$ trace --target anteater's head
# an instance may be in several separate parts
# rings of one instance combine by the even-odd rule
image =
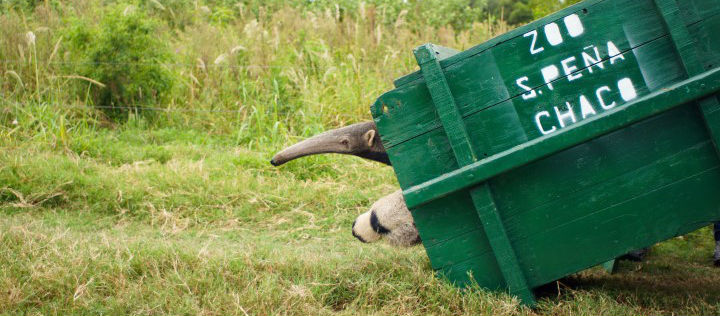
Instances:
[[[359,240],[366,243],[370,243],[385,239],[389,244],[399,247],[409,247],[422,243],[410,212],[407,208],[401,190],[382,198],[372,205],[369,211],[360,215],[353,224],[352,230],[352,234]]]
[[[374,122],[364,122],[329,131],[310,138],[287,148],[278,153],[272,158],[271,163],[275,166],[279,166],[295,159],[311,155],[329,153],[335,153],[353,155],[387,164],[390,164],[388,157],[381,141]]]

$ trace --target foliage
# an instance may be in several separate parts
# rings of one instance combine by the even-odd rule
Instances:
[[[485,9],[486,5],[485,0],[410,0],[406,1],[386,0],[372,0],[365,2],[350,0],[335,1],[327,0],[314,0],[311,6],[317,9],[323,9],[338,10],[352,17],[364,6],[374,6],[381,12],[382,22],[387,23],[395,23],[398,16],[401,12],[405,12],[407,21],[411,25],[421,26],[423,25],[435,27],[450,26],[457,30],[464,30],[469,28],[473,23],[486,18]]]
[[[94,104],[101,106],[141,108],[145,106],[156,107],[168,101],[176,80],[167,65],[174,63],[173,55],[169,52],[166,40],[161,37],[157,23],[135,7],[126,5],[118,5],[108,9],[108,13],[104,15],[96,29],[84,21],[73,19],[65,34],[71,46],[70,53],[76,56],[72,60],[81,74],[102,84],[94,84],[90,86]],[[104,108],[105,112],[114,117],[120,114],[127,114],[127,111]]]
[[[188,26],[194,25],[197,21],[199,16],[195,10],[195,5],[192,1],[182,0],[165,0],[161,1],[155,0],[138,0],[136,3],[141,12],[146,12],[156,18],[165,21],[171,30],[185,31]]]
[[[512,24],[520,24],[532,20],[533,16],[533,12],[529,5],[523,2],[519,1],[513,4],[512,10],[508,18],[508,22]]]
[[[529,0],[529,4],[532,9],[534,18],[540,18],[550,14],[561,9],[566,6],[574,4],[579,2],[582,0],[558,0],[554,1],[542,0]]]
[[[718,314],[720,276],[710,265],[711,235],[708,229],[658,245],[647,263],[624,263],[619,274],[609,275],[595,268],[550,285],[536,310],[522,308],[514,298],[474,288],[458,290],[434,275],[422,247],[398,251],[383,245],[361,245],[348,232],[353,219],[377,199],[398,189],[391,169],[358,159],[334,155],[308,157],[276,169],[267,162],[273,152],[300,139],[328,129],[369,119],[368,105],[392,86],[392,80],[417,69],[411,49],[427,41],[463,50],[509,30],[513,9],[530,8],[536,18],[545,3],[530,1],[487,2],[424,0],[315,1],[247,0],[28,1],[2,0],[0,20],[0,287],[0,314],[237,314],[408,315],[413,314],[478,315]],[[94,107],[104,103],[157,108],[154,116],[133,112],[115,117]],[[93,81],[116,87],[102,90]],[[526,12],[515,17],[518,22],[528,18]],[[22,3],[39,4],[20,8],[13,3]]]
[[[37,0],[2,0],[0,3],[0,12],[5,12],[15,10],[33,10],[37,5],[41,1]]]

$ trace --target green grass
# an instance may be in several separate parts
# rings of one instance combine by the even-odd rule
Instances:
[[[477,315],[720,314],[720,275],[711,265],[712,239],[707,229],[657,245],[645,263],[623,263],[619,273],[610,275],[595,267],[545,287],[536,310],[521,307],[515,298],[474,288],[459,290],[435,276],[422,247],[398,250],[383,244],[362,245],[349,234],[353,220],[379,198],[398,189],[392,169],[355,158],[331,155],[305,158],[276,169],[267,163],[274,152],[300,139],[331,128],[369,119],[368,105],[391,85],[393,79],[414,70],[411,48],[428,41],[463,50],[509,28],[493,16],[461,23],[466,27],[457,30],[428,18],[420,6],[404,12],[399,2],[378,0],[349,11],[336,10],[333,4],[319,1],[317,6],[271,1],[199,1],[197,6],[181,1],[132,1],[132,5],[158,26],[152,34],[166,45],[174,60],[164,62],[174,84],[165,102],[153,105],[162,111],[114,114],[92,106],[94,83],[80,77],[87,71],[87,52],[72,39],[87,30],[99,30],[109,5],[125,9],[131,2],[71,1],[27,2],[28,7],[0,6],[0,314],[162,314],[425,315]],[[29,31],[37,37],[32,45],[26,38]]]
[[[232,138],[181,130],[126,128],[87,135],[85,150],[53,149],[26,142],[6,145],[0,156],[0,258],[0,311],[11,314],[245,314],[495,314],[716,314],[720,309],[720,276],[710,264],[711,235],[708,229],[656,246],[646,263],[622,263],[619,274],[611,275],[595,268],[546,287],[536,311],[519,306],[516,299],[476,289],[461,291],[434,277],[422,247],[400,250],[381,244],[363,245],[350,236],[350,223],[376,199],[396,189],[390,169],[354,158],[334,156],[305,159],[276,170],[266,162],[270,154],[230,145]]]

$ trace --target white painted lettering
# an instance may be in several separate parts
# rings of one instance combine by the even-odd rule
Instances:
[[[537,54],[543,51],[544,51],[544,47],[536,47],[537,45],[538,31],[536,30],[531,31],[531,32],[524,34],[524,37],[532,37],[530,49],[530,51],[532,55]]]
[[[606,103],[602,95],[605,92],[610,92],[612,91],[608,86],[603,86],[598,89],[597,88],[596,95],[601,106],[604,110],[609,110],[613,108],[617,105],[615,101],[609,104]]]
[[[617,84],[617,92],[614,84],[601,86],[595,90],[595,98],[589,93],[577,92],[578,103],[565,102],[556,106],[550,104],[541,106],[552,106],[552,109],[540,110],[534,116],[534,123],[542,135],[548,135],[577,123],[615,108],[620,104],[634,100],[640,96],[633,80],[629,77],[621,77]],[[581,51],[561,60],[558,66],[557,59],[540,66],[541,74],[545,84],[551,92],[541,88],[531,88],[542,84],[538,82],[531,83],[530,76],[523,76],[515,80],[521,91],[523,100],[529,100],[541,97],[544,93],[554,93],[554,84],[562,84],[560,79],[566,77],[571,82],[586,77],[592,78],[595,71],[601,72],[607,68],[612,69],[612,65],[626,60],[625,53],[612,41],[607,41],[607,57],[598,45],[591,45],[584,47]],[[524,34],[525,38],[531,38],[530,51],[533,56],[545,50],[538,41],[539,34],[544,31],[548,45],[557,46],[563,44],[565,40],[582,36],[586,30],[581,19],[578,14],[571,14],[563,19],[565,29],[561,30],[558,22],[548,24],[541,30],[534,30]],[[562,87],[568,95],[556,96],[562,98],[573,97],[572,86]],[[533,104],[533,108],[541,104]],[[601,80],[604,78],[595,78]]]
[[[551,23],[547,25],[545,25],[544,30],[548,41],[552,46],[556,46],[563,43],[563,39],[560,30],[559,26],[555,23]]]
[[[575,38],[583,34],[584,32],[584,27],[578,15],[576,14],[572,14],[572,15],[565,17],[564,20],[565,25],[571,37]]]
[[[541,72],[543,76],[545,82],[550,90],[554,90],[553,86],[551,82],[559,78],[560,72],[559,74],[559,70],[555,65],[551,65],[542,69]]]
[[[516,84],[521,88],[526,91],[528,92],[524,94],[523,93],[522,98],[525,100],[531,99],[537,97],[537,93],[532,89],[524,83],[530,80],[529,79],[528,77],[523,77],[516,80]]]
[[[597,113],[592,105],[587,98],[583,95],[580,96],[580,101],[582,116],[583,119],[585,119],[592,115],[596,115]]]
[[[607,45],[608,51],[608,55],[611,57],[610,62],[611,64],[615,64],[615,61],[621,59],[621,60],[625,60],[625,58],[618,48],[617,47],[612,41],[608,41]]]
[[[547,135],[556,131],[557,127],[553,125],[551,129],[547,130],[544,127],[540,119],[544,117],[551,118],[550,112],[546,111],[541,111],[535,115],[535,121],[538,128],[543,135]]]
[[[568,77],[568,81],[573,81],[582,77],[582,73],[578,72],[579,73],[573,73],[579,68],[573,64],[576,60],[575,56],[571,57],[561,61],[562,66],[565,73]]]
[[[636,98],[637,96],[637,92],[630,78],[623,78],[625,79],[621,79],[618,83],[618,87],[620,91],[622,99],[627,102],[632,100]]]
[[[601,58],[599,50],[597,46],[589,46],[591,47],[587,47],[584,49],[593,48],[595,55],[596,56],[593,56],[584,51],[582,53],[583,60],[585,65],[588,69],[588,70],[592,75],[593,71],[593,67],[596,66],[601,69],[605,69],[604,62],[601,62]]]
[[[566,102],[567,110],[566,112],[562,112],[556,105],[554,108],[555,112],[557,116],[558,121],[561,127],[562,128],[575,123],[577,122],[577,119],[573,111],[571,104],[568,102]],[[568,119],[570,120],[570,124],[565,124]]]

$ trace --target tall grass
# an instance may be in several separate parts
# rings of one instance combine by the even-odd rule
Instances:
[[[460,290],[434,275],[422,247],[400,250],[383,245],[361,245],[349,233],[354,218],[380,197],[398,189],[392,170],[360,159],[327,155],[306,158],[275,169],[267,161],[274,150],[320,131],[369,119],[369,106],[398,77],[416,69],[410,49],[427,41],[464,50],[508,29],[503,19],[481,13],[484,1],[470,1],[478,6],[464,8],[462,0],[358,1],[203,0],[65,1],[0,0],[0,314],[196,314],[200,315],[343,314],[561,315],[636,314],[718,314],[720,279],[708,262],[712,244],[707,230],[659,245],[648,263],[625,264],[617,276],[592,269],[552,285],[535,310],[520,307],[516,298],[475,288]],[[117,44],[135,36],[142,45]]]
[[[462,30],[455,31],[446,19],[426,26],[416,20],[429,17],[427,11],[398,2],[312,2],[159,1],[107,2],[80,0],[69,2],[3,2],[0,23],[0,144],[12,162],[1,168],[0,201],[30,201],[28,206],[55,202],[65,206],[153,218],[155,209],[191,209],[185,216],[204,221],[193,203],[210,204],[238,188],[211,181],[179,180],[157,183],[162,177],[151,177],[152,181],[127,183],[112,181],[112,176],[86,178],[85,171],[96,174],[95,168],[84,169],[83,160],[117,167],[150,161],[165,164],[176,159],[197,159],[198,153],[183,146],[222,146],[241,152],[241,160],[224,154],[213,159],[228,159],[227,168],[268,170],[266,160],[272,152],[292,142],[327,129],[369,119],[369,106],[398,77],[416,68],[411,52],[412,47],[428,41],[463,49],[507,28],[505,23],[479,16],[464,22]],[[204,199],[154,200],[151,187],[175,188],[173,181],[189,185],[203,183]],[[285,176],[306,180],[325,175],[340,176],[346,174],[326,164],[328,158],[316,157]],[[30,163],[37,154],[62,167],[56,173],[51,165]],[[236,175],[250,184],[260,173]],[[393,184],[386,171],[374,177]],[[21,172],[29,167],[42,169],[40,174]],[[248,209],[248,204],[235,201],[234,209]],[[211,183],[218,184],[213,195],[208,190]],[[121,193],[123,203],[115,201]]]
[[[154,126],[185,126],[233,136],[238,144],[256,148],[284,143],[290,137],[314,134],[324,129],[368,119],[368,107],[381,93],[391,88],[392,80],[413,70],[415,66],[410,51],[414,46],[430,41],[462,50],[508,28],[504,23],[479,16],[463,30],[457,31],[448,25],[426,26],[408,23],[409,10],[398,10],[395,16],[388,16],[388,7],[359,3],[354,11],[340,11],[340,7],[321,3],[306,5],[269,3],[265,6],[208,4],[198,3],[145,1],[104,6],[96,2],[79,0],[69,4],[37,5],[32,12],[16,8],[5,13],[0,23],[0,95],[3,102],[0,121],[3,134],[13,129],[16,136],[50,132],[66,141],[72,144],[74,133],[88,126],[115,126],[124,122],[110,119],[108,107],[129,105],[166,111],[143,115]],[[118,50],[111,42],[117,40],[101,30],[118,30],[115,16],[133,14],[140,11],[145,19],[154,20],[152,38],[165,46],[172,56],[163,60],[148,58],[123,59],[99,58]],[[148,98],[152,92],[130,85],[130,93],[147,97],[144,103],[136,97],[129,102],[115,102],[118,98],[92,98],[93,92],[110,92],[120,76],[148,72],[150,66],[161,68],[172,77],[160,80],[176,82],[168,98]],[[39,113],[54,118],[50,120],[36,120]],[[27,41],[30,33],[34,38],[34,42]]]

